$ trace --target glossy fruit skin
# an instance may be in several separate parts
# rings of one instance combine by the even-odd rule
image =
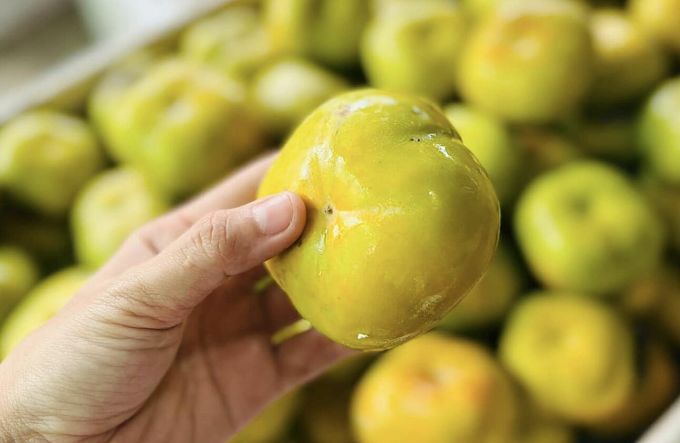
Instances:
[[[89,277],[89,273],[79,268],[74,267],[65,269],[53,274],[37,284],[10,313],[0,330],[0,359],[6,357],[16,345],[20,343],[23,339],[50,319],[63,307],[80,288]]]
[[[299,391],[291,391],[271,404],[256,417],[244,428],[235,436],[228,443],[277,443],[285,433],[290,425],[300,407],[302,398]]]
[[[29,254],[23,250],[12,246],[0,246],[0,324],[7,313],[13,306],[18,301],[30,290],[37,281],[39,276],[39,270],[37,265]]]
[[[307,226],[299,241],[284,253],[266,262],[271,275],[290,297],[297,310],[318,330],[333,340],[352,348],[374,350],[390,348],[430,329],[475,285],[487,268],[495,250],[499,227],[499,207],[491,182],[473,155],[464,147],[455,131],[441,111],[429,102],[409,95],[371,90],[361,90],[341,95],[327,102],[311,114],[291,136],[261,184],[259,195],[264,196],[287,190],[300,194],[307,204]]]
[[[435,333],[431,333],[415,339],[387,353],[371,367],[356,387],[352,403],[351,415],[356,437],[360,443],[397,443],[408,442],[431,443],[505,443],[516,431],[521,407],[516,390],[509,378],[487,349],[476,343]]]
[[[298,55],[307,56],[324,64],[340,69],[350,69],[358,63],[359,43],[369,16],[369,0],[267,0],[264,4],[264,21],[276,53],[287,55]]]
[[[502,121],[491,114],[464,104],[454,104],[446,107],[445,112],[447,116],[460,135],[465,144],[473,153],[488,173],[495,189],[501,205],[507,205],[515,197],[522,179],[524,162],[521,153],[514,144],[510,131]]]
[[[0,130],[0,185],[20,201],[38,213],[53,217],[61,217],[65,214],[79,188],[104,165],[104,158],[93,133],[85,123],[79,119],[65,114],[49,111],[36,111],[19,116]]]
[[[416,2],[410,1],[396,2],[386,12],[375,17],[368,26],[362,40],[361,49],[362,64],[371,85],[377,88],[422,95],[439,101],[452,95],[456,89],[456,73],[467,25],[463,11],[456,3],[430,0]]]
[[[265,123],[266,130],[276,135],[284,136],[318,106],[335,95],[349,88],[348,84],[344,79],[325,69],[301,58],[285,58],[267,66],[258,72],[251,86],[251,97],[256,110]]]
[[[659,262],[664,244],[663,228],[648,203],[623,173],[611,166],[597,162],[584,160],[569,164],[540,176],[525,190],[518,203],[514,217],[516,236],[523,254],[535,276],[549,288],[571,290],[597,295],[606,295],[620,290],[655,267]]]
[[[89,268],[96,269],[105,263],[116,251],[134,230],[167,211],[170,206],[158,192],[151,188],[139,172],[130,168],[119,167],[105,172],[92,179],[80,193],[72,209],[71,220],[73,239],[76,255],[81,264]]]
[[[501,336],[499,355],[505,366],[524,387],[542,409],[575,423],[591,423],[602,419],[625,404],[634,390],[636,382],[632,333],[629,327],[616,311],[604,304],[587,296],[568,292],[546,292],[533,295],[523,300],[516,306],[507,323]]]
[[[630,0],[628,5],[629,13],[633,18],[649,35],[676,52],[680,54],[680,28],[678,25],[678,18],[680,15],[680,0]]]
[[[622,10],[614,8],[595,10],[591,15],[590,25],[595,53],[595,78],[588,100],[594,105],[600,107],[615,107],[616,105],[628,103],[646,94],[670,72],[670,61],[665,51],[652,39],[645,34]]]
[[[248,79],[264,64],[273,57],[273,48],[266,31],[262,25],[259,11],[254,7],[248,5],[230,6],[223,11],[197,22],[189,27],[182,35],[180,41],[180,53],[188,58],[210,66],[229,76],[233,76],[240,79]]]
[[[130,163],[141,171],[154,186],[170,198],[182,198],[201,190],[223,176],[259,151],[261,145],[260,132],[252,112],[247,105],[247,93],[244,85],[197,64],[179,59],[171,59],[158,64],[130,86],[117,104],[113,125],[123,146],[118,150],[127,153]]]
[[[643,365],[640,381],[632,397],[618,410],[600,422],[591,426],[592,432],[598,435],[612,437],[624,438],[642,432],[654,422],[674,400],[679,392],[680,382],[679,376],[680,370],[675,362],[669,349],[658,341],[651,341],[645,344],[638,352],[642,353]]]
[[[500,323],[522,291],[524,284],[520,269],[515,257],[513,257],[507,247],[501,244],[498,249],[489,269],[479,282],[465,297],[443,320],[439,326],[443,329],[453,332],[468,332],[493,327]]]
[[[680,125],[677,117],[680,113],[680,76],[664,83],[652,94],[643,110],[638,129],[638,139],[645,162],[650,172],[661,181],[674,185],[680,186]]]
[[[505,2],[473,31],[464,47],[459,72],[458,81],[461,94],[467,102],[509,121],[520,123],[539,123],[562,119],[577,109],[588,90],[591,79],[592,49],[585,11],[576,2],[568,0],[528,0]]]

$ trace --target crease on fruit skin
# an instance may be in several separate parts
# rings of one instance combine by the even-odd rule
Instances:
[[[449,120],[427,101],[403,101],[400,94],[361,91],[348,94],[349,98],[311,114],[291,138],[272,168],[262,185],[259,195],[266,195],[284,188],[299,194],[307,205],[308,223],[298,244],[266,264],[281,287],[288,292],[302,316],[313,322],[316,329],[347,346],[362,349],[387,349],[437,326],[440,314],[473,286],[473,280],[482,269],[484,259],[466,263],[465,257],[480,250],[487,251],[496,243],[498,232],[490,238],[487,224],[464,224],[449,234],[447,223],[466,220],[468,208],[476,214],[498,218],[498,204],[491,199],[492,188],[480,165],[464,147]],[[429,217],[450,243],[437,250],[435,237],[424,236],[419,242],[416,227],[421,217]],[[433,265],[443,271],[433,282],[425,275],[433,269],[418,259],[422,253],[423,260],[441,254],[451,259]],[[361,311],[374,291],[393,291],[394,295],[383,295],[375,311]],[[287,260],[295,260],[304,268],[282,265]],[[401,236],[414,231],[414,238],[405,244]],[[446,277],[467,268],[469,276]],[[417,187],[406,192],[404,185],[415,180]],[[359,282],[354,277],[368,271],[367,280]],[[461,230],[470,234],[469,238],[460,237]],[[449,179],[459,184],[458,188],[451,186]],[[439,177],[430,184],[429,176]],[[336,310],[344,302],[348,306]],[[391,149],[400,155],[390,155]]]

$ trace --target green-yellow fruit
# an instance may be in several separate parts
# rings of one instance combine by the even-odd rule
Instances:
[[[349,347],[372,350],[390,348],[430,329],[474,286],[488,267],[495,249],[499,226],[499,207],[491,182],[475,158],[465,147],[444,114],[429,102],[409,95],[371,90],[362,90],[341,95],[318,108],[293,133],[263,181],[258,194],[264,196],[287,190],[298,193],[307,204],[307,228],[295,246],[266,263],[271,275],[290,297],[297,310],[318,330],[332,339]]]
[[[525,190],[518,203],[515,214],[515,230],[520,247],[533,273],[548,287],[602,295],[621,290],[637,278],[652,270],[659,262],[664,244],[663,228],[647,201],[624,174],[615,168],[595,161],[579,161],[566,165],[540,176]]]
[[[348,85],[344,79],[325,69],[303,59],[293,58],[281,60],[266,67],[259,71],[251,86],[251,96],[255,106],[269,131],[277,135],[285,135],[307,116],[312,111],[321,104],[333,96],[347,89]]]
[[[93,133],[83,121],[69,115],[48,111],[41,111],[21,115],[0,130],[0,185],[17,199],[36,211],[45,215],[59,217],[65,214],[80,187],[103,166],[104,159]]]
[[[594,65],[595,77],[589,99],[595,106],[615,106],[639,98],[648,92],[662,79],[668,74],[670,66],[667,54],[632,21],[619,9],[609,8],[595,11],[590,17],[590,25],[595,53]]]
[[[470,149],[480,162],[487,172],[495,188],[498,198],[502,205],[509,203],[518,190],[522,178],[524,163],[521,153],[513,143],[512,136],[509,130],[504,123],[493,115],[463,104],[455,104],[445,107],[446,115],[459,133],[466,146]]]
[[[636,380],[632,334],[628,326],[613,309],[589,297],[560,292],[535,295],[524,299],[513,311],[501,337],[500,356],[504,364],[525,388],[540,407],[567,420],[579,423],[587,423],[601,420],[623,406],[635,389]]]
[[[511,381],[487,349],[476,343],[432,333],[413,340],[389,352],[373,365],[358,385],[352,401],[351,418],[359,443],[400,443],[407,442],[430,443],[508,443],[508,438],[516,432],[521,405]]]
[[[115,113],[111,117],[119,138],[124,144],[119,150],[158,188],[171,197],[184,197],[204,188],[255,154],[260,147],[260,135],[253,116],[246,104],[247,96],[244,85],[197,64],[179,59],[172,59],[158,64],[130,86],[118,101]]]
[[[637,23],[650,35],[669,48],[680,54],[680,26],[678,26],[678,18],[680,15],[680,0],[629,0],[629,8],[630,14]]]
[[[652,95],[643,110],[640,122],[638,136],[645,162],[650,172],[661,181],[680,187],[680,125],[677,120],[680,113],[680,77],[677,77],[662,84]]]
[[[385,13],[376,16],[368,26],[363,38],[361,47],[362,63],[371,86],[384,89],[422,95],[438,100],[451,96],[456,91],[456,73],[466,31],[466,18],[461,8],[453,2],[431,1],[407,1],[397,2]]]
[[[304,433],[309,443],[355,443],[351,428],[349,412],[350,404],[350,396],[352,392],[352,385],[345,383],[336,383],[325,381],[318,381],[309,387],[305,394],[305,399],[301,414],[301,425]]]
[[[301,402],[300,391],[292,391],[272,403],[234,437],[229,443],[277,443],[283,438],[300,406]]]
[[[506,248],[501,244],[487,272],[480,281],[465,297],[443,320],[439,326],[446,330],[456,332],[463,332],[492,327],[498,324],[505,316],[512,304],[522,291],[523,283],[520,269],[515,259]]]
[[[68,268],[54,274],[42,281],[36,286],[29,293],[10,313],[0,331],[0,358],[7,356],[23,339],[50,319],[61,309],[80,288],[89,277],[89,273],[79,268]]]
[[[118,127],[119,122],[116,116],[119,104],[131,86],[137,82],[166,54],[153,48],[136,52],[115,65],[97,82],[88,98],[87,109],[90,120],[103,142],[103,146],[109,156],[118,162],[129,162],[135,153],[127,142],[125,128]]]
[[[674,361],[668,349],[659,342],[653,341],[645,344],[645,348],[637,350],[642,354],[643,364],[640,381],[633,394],[620,408],[607,417],[591,426],[594,433],[611,437],[620,437],[631,436],[644,430],[671,404],[678,394],[680,369]]]
[[[182,36],[180,42],[180,53],[189,58],[207,64],[228,75],[246,79],[253,75],[256,70],[272,57],[273,53],[272,45],[266,31],[262,25],[259,11],[254,6],[228,6],[224,11],[205,19],[199,21],[187,29]]]
[[[587,92],[591,79],[592,46],[587,24],[587,16],[579,3],[568,0],[526,0],[522,1],[505,2],[473,31],[464,48],[459,73],[459,86],[463,97],[471,104],[514,122],[546,122],[560,119],[575,111]]]
[[[38,279],[39,271],[31,256],[21,249],[9,246],[0,246],[0,321],[1,323],[7,313],[14,305],[18,301],[31,289]]]
[[[342,69],[350,68],[357,65],[360,39],[369,16],[369,0],[267,0],[264,5],[264,21],[275,50],[280,53],[308,56],[325,64]]]
[[[71,219],[74,245],[77,258],[82,265],[95,269],[102,265],[110,258],[129,235],[136,229],[169,209],[169,204],[147,184],[143,176],[138,172],[130,168],[118,168],[104,172],[89,182],[79,195],[73,207]]]

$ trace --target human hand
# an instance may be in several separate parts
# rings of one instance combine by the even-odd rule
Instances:
[[[224,442],[269,402],[321,372],[349,352],[313,331],[273,346],[271,334],[296,320],[297,315],[280,289],[273,285],[260,292],[254,286],[265,273],[260,263],[291,246],[304,229],[305,208],[301,199],[293,193],[284,193],[248,204],[255,196],[256,187],[274,157],[270,156],[256,161],[200,197],[141,228],[83,288],[59,314],[25,340],[0,365],[0,441],[65,441]]]

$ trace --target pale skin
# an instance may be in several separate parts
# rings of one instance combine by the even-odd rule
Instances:
[[[289,192],[253,202],[257,186],[272,160],[271,154],[247,166],[205,194],[138,230],[55,318],[27,338],[0,365],[0,442],[54,441],[59,442],[225,442],[274,399],[314,377],[350,352],[310,330],[279,345],[272,344],[271,334],[299,318],[283,293],[274,284],[260,293],[254,288],[265,272],[260,264],[293,244],[305,226],[305,206],[299,197]]]

